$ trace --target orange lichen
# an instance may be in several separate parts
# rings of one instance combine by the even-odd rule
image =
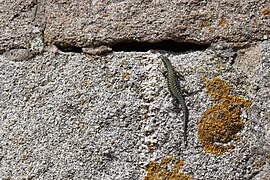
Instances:
[[[121,74],[121,78],[122,80],[126,78],[127,76],[128,78],[129,73],[126,71]]]
[[[144,167],[144,170],[147,171],[147,176],[144,177],[144,180],[190,180],[190,177],[179,171],[182,167],[183,163],[181,160],[176,159],[172,156],[169,157],[163,157],[160,162],[161,163],[154,162],[152,161]]]
[[[167,166],[167,164],[168,164],[173,160],[173,156],[169,156],[171,157],[163,157],[161,160],[160,165],[163,167]]]
[[[87,100],[83,98],[80,99],[80,104],[83,105],[87,103]]]
[[[218,25],[222,27],[224,27],[226,24],[227,26],[227,22],[228,23],[226,19],[222,18],[218,21]]]
[[[208,27],[208,31],[210,32],[214,32],[214,28],[212,27]]]
[[[252,23],[257,23],[257,19],[255,17],[251,19]]]
[[[204,113],[202,117],[198,123],[198,138],[202,146],[205,151],[210,153],[219,154],[223,153],[235,147],[231,144],[227,144],[232,140],[236,140],[237,138],[236,134],[242,129],[244,125],[244,121],[240,117],[242,107],[248,107],[252,104],[250,101],[238,96],[230,96],[229,93],[230,89],[227,83],[223,80],[217,77],[215,77],[208,81],[207,80],[206,88],[206,92],[210,95],[211,99],[220,103],[209,107]]]
[[[268,8],[264,8],[260,10],[260,14],[261,13],[265,15],[270,14],[270,9]]]
[[[201,20],[199,23],[199,26],[201,29],[207,27],[211,25],[209,22],[210,21],[205,20]]]
[[[228,109],[234,108],[239,109],[241,107],[247,107],[251,106],[251,101],[243,98],[239,96],[227,96],[221,100],[224,105],[227,106]],[[235,109],[234,111],[236,111]]]
[[[103,13],[102,16],[104,17],[108,17],[110,15],[107,13]]]
[[[227,83],[223,80],[218,78],[219,77],[215,77],[213,78],[207,82],[206,87],[206,93],[210,94],[212,100],[218,101],[224,97],[228,96],[230,89]]]
[[[206,152],[211,152],[217,154],[223,153],[232,148],[232,146],[224,146],[219,143],[226,143],[230,142],[233,138],[233,134],[234,135],[242,128],[244,124],[242,120],[241,119],[237,117],[233,117],[233,115],[225,106],[221,104],[217,104],[208,108],[205,112],[203,116],[200,120],[198,124],[198,137],[203,147]]]
[[[179,169],[181,169],[183,165],[183,161],[181,160],[174,160],[173,163],[173,167]]]

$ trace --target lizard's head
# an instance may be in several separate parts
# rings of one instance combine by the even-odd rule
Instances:
[[[160,57],[162,61],[163,62],[165,67],[167,68],[170,64],[170,62],[168,58],[162,55]]]

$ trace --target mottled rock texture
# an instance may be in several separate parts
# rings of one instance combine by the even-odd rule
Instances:
[[[30,48],[33,39],[39,36],[43,36],[44,20],[45,16],[44,15],[44,5],[42,0],[12,0],[8,1],[2,0],[0,3],[0,52],[2,52],[11,49],[15,49],[24,48],[22,49]]]
[[[182,42],[192,42],[200,44],[209,44],[215,41],[223,40],[230,42],[235,42],[234,46],[239,46],[239,42],[251,42],[255,40],[264,40],[269,38],[270,28],[270,22],[269,1],[206,1],[194,0],[188,1],[184,0],[180,1],[136,1],[132,0],[122,1],[112,1],[98,0],[86,1],[82,0],[74,1],[35,0],[22,1],[18,0],[1,1],[0,20],[1,24],[0,29],[0,51],[7,50],[13,48],[29,48],[32,40],[41,34],[41,36],[46,44],[55,44],[61,46],[94,47],[102,45],[106,45],[110,46],[119,42],[132,41],[138,41],[157,42],[169,39]]]
[[[98,0],[87,1],[41,0],[0,0],[0,179],[91,179],[105,180],[142,179],[146,175],[143,167],[151,161],[158,162],[164,157],[172,156],[184,162],[180,170],[192,179],[265,179],[269,178],[270,156],[270,99],[270,44],[269,40],[270,24],[270,1],[203,1],[199,0],[165,1],[126,1],[116,0],[112,1]],[[205,152],[198,139],[197,124],[205,111],[213,104],[205,90],[205,80],[215,77],[225,79],[231,89],[230,95],[243,97],[251,101],[251,106],[240,113],[244,123],[242,128],[231,143],[236,147],[219,155]],[[188,147],[183,146],[183,128],[182,113],[175,112],[163,73],[163,66],[158,56],[166,55],[183,78],[179,83],[189,92],[196,92],[185,98],[190,115],[188,125]],[[133,44],[133,48],[139,52],[125,52],[125,45],[117,43],[134,42],[160,42],[159,50],[142,52],[139,44]],[[181,51],[171,52],[177,44],[162,42],[169,39],[180,42],[190,42],[198,44],[200,48],[195,48],[194,44],[182,44]],[[219,116],[223,117],[222,110]]]
[[[184,80],[180,83],[188,92],[193,92],[203,87],[202,77],[210,78],[216,76],[226,80],[231,88],[230,95],[238,95],[252,101],[250,109],[243,111],[241,117],[244,121],[244,127],[238,134],[238,139],[232,142],[236,147],[223,154],[219,155],[204,152],[198,140],[197,133],[197,123],[207,108],[213,104],[204,90],[187,97],[186,100],[190,115],[188,133],[188,147],[183,146],[183,126],[182,113],[175,113],[167,87],[166,80],[162,74],[163,67],[158,52],[114,52],[105,56],[92,56],[75,53],[65,53],[57,51],[47,52],[24,61],[6,53],[0,56],[0,164],[0,178],[5,179],[118,179],[143,179],[144,174],[143,167],[150,161],[157,161],[162,157],[173,156],[184,161],[182,171],[193,179],[243,179],[255,176],[259,173],[261,177],[265,177],[269,163],[269,84],[269,52],[270,46],[268,41],[256,44],[251,48],[238,52],[236,60],[235,53],[226,49],[220,51],[219,46],[202,51],[174,54],[162,52],[171,60],[177,71],[184,75]],[[257,57],[252,66],[252,74],[244,69],[250,68],[247,64],[250,60],[244,57],[252,53]]]
[[[195,42],[201,44],[207,44],[219,40],[224,40],[232,42],[239,42],[257,40],[261,40],[269,38],[270,28],[270,15],[266,13],[261,12],[263,8],[269,8],[270,2],[266,0],[262,1],[208,1],[194,0],[188,1],[184,0],[180,1],[138,1],[130,0],[118,2],[104,1],[87,1],[80,0],[75,3],[58,2],[53,0],[48,0],[45,13],[47,20],[46,28],[44,36],[46,42],[67,45],[71,44],[77,46],[93,46],[105,44],[112,44],[123,41],[139,41],[156,42],[167,39],[172,39],[176,41],[191,42]]]

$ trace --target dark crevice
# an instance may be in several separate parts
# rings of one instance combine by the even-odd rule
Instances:
[[[201,44],[178,42],[171,40],[163,40],[165,41],[150,43],[152,42],[144,42],[130,41],[132,42],[125,41],[113,44],[112,46],[108,45],[107,46],[111,47],[113,51],[117,52],[121,51],[126,52],[146,52],[150,50],[159,50],[175,52],[197,51],[206,49],[211,45],[209,44]],[[81,53],[82,51],[82,47],[72,46],[64,45],[66,46],[60,45],[56,45],[58,49],[64,52],[70,52]]]
[[[211,45],[207,44],[199,45],[200,44],[188,43],[178,42],[171,40],[164,40],[164,41],[152,43],[150,42],[134,42],[136,41],[128,42],[122,42],[115,44],[112,47],[111,45],[112,50],[117,52],[118,51],[130,52],[132,51],[141,52],[145,52],[151,50],[160,50],[176,52],[195,51],[208,49],[207,48]]]
[[[70,52],[81,53],[82,52],[82,48],[81,47],[71,46],[64,46],[56,45],[56,46],[60,51],[65,52]]]

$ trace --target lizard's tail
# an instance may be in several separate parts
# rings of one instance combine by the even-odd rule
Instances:
[[[184,111],[184,116],[183,114],[184,122],[184,128],[183,126],[184,130],[184,143],[186,148],[188,144],[187,135],[188,122],[189,114],[188,109],[185,105],[185,107],[183,107]]]

